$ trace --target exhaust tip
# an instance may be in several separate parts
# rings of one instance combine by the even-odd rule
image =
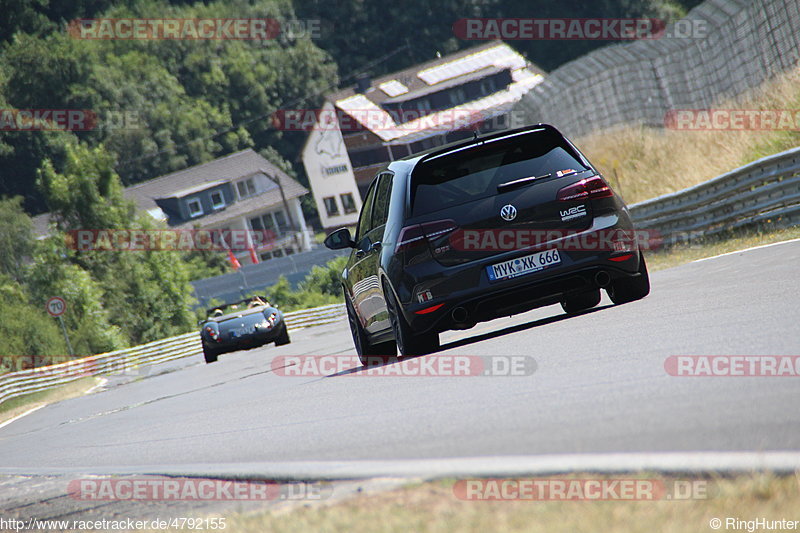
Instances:
[[[452,310],[451,314],[452,320],[456,323],[464,323],[468,321],[469,314],[465,308],[461,307],[457,307]]]
[[[611,277],[606,271],[602,270],[595,274],[594,279],[596,284],[602,288],[607,287],[611,282]]]

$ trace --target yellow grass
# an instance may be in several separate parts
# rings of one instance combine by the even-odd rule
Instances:
[[[792,227],[784,229],[740,231],[733,235],[715,238],[710,238],[704,241],[677,245],[664,250],[645,252],[649,271],[654,271],[668,268],[700,259],[763,245],[796,239],[800,238],[800,227]]]
[[[514,532],[528,531],[554,533],[609,532],[621,533],[682,532],[692,533],[715,531],[709,525],[712,518],[750,520],[763,517],[769,520],[800,520],[800,493],[797,475],[777,476],[765,474],[753,474],[729,478],[694,478],[707,485],[706,499],[645,501],[601,501],[554,502],[520,501],[496,502],[466,501],[455,498],[452,488],[454,481],[436,481],[383,493],[363,495],[328,505],[317,505],[295,508],[287,512],[270,511],[251,514],[234,514],[227,517],[227,531],[233,533],[287,532],[305,533],[313,531],[360,533],[401,532],[482,532],[491,531]],[[595,474],[566,476],[588,478],[655,477],[651,475],[637,476],[599,476]],[[664,480],[668,487],[675,477]]]
[[[623,126],[576,139],[576,143],[623,197],[630,204],[695,185],[767,155],[800,146],[800,131],[683,131],[635,126]],[[720,102],[714,109],[775,109],[800,111],[800,68],[785,73],[765,83],[758,89],[735,99]]]

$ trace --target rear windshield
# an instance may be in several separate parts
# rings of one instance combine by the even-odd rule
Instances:
[[[561,135],[549,130],[538,130],[432,158],[417,165],[411,177],[411,194],[412,216],[418,216],[496,194],[498,185],[526,177],[540,177],[544,175],[588,170]]]

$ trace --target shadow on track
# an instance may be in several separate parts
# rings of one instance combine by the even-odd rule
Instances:
[[[498,337],[558,322],[562,320],[585,315],[613,307],[613,305],[607,304],[576,313],[570,314],[564,313],[505,328],[500,330],[482,334],[442,345],[438,350],[422,356],[392,357],[387,361],[366,366],[360,366],[334,373],[324,377],[323,379],[339,377],[365,372],[375,368],[392,365],[418,357],[424,357],[436,354],[446,350],[468,345]]]

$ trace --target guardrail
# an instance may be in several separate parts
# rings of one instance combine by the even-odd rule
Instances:
[[[198,331],[177,336],[134,347],[52,365],[13,372],[0,375],[0,404],[10,399],[23,395],[39,392],[75,381],[84,377],[139,372],[142,366],[151,365],[184,357],[199,355],[203,352]],[[284,318],[290,330],[329,323],[339,319],[346,312],[343,304],[333,304],[320,307],[284,313]]]
[[[800,147],[766,157],[690,188],[631,205],[630,210],[638,229],[654,230],[659,233],[665,245],[684,242],[701,235],[711,235],[724,231],[767,222],[777,226],[786,226],[800,223]]]
[[[800,147],[761,159],[691,188],[632,205],[630,210],[638,228],[658,231],[665,244],[685,241],[699,234],[709,235],[730,229],[770,221],[775,224],[786,225],[800,223]],[[136,371],[139,367],[199,354],[202,350],[198,332],[194,332],[134,347],[49,366],[0,375],[0,403],[15,397],[45,390],[88,376]],[[346,313],[344,304],[334,304],[315,308],[285,313],[284,317],[289,329],[296,329],[333,322]]]

